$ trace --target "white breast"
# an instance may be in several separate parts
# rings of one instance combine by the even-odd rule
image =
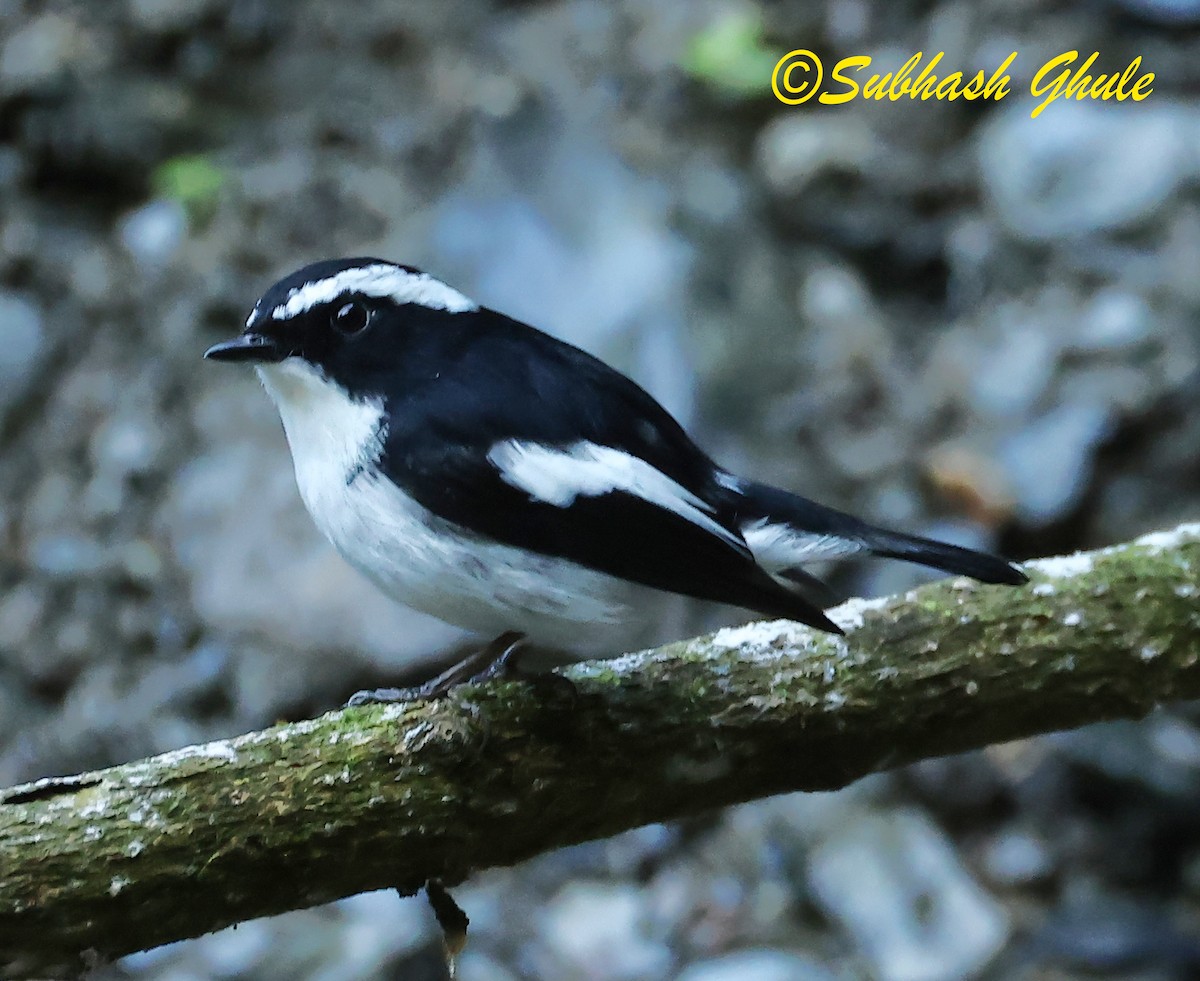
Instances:
[[[278,406],[291,450],[300,494],[316,525],[346,559],[395,600],[459,626],[491,635],[515,629],[548,646],[571,650],[611,647],[640,630],[661,594],[554,557],[532,554],[475,535],[430,513],[374,468],[382,446],[383,405],[378,401],[356,401],[302,360],[291,357],[280,364],[257,369],[268,392]]]

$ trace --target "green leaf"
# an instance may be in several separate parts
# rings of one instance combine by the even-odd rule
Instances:
[[[167,160],[158,166],[152,174],[152,183],[157,195],[179,201],[193,218],[209,216],[215,209],[220,193],[228,178],[227,172],[203,155],[184,155]]]
[[[727,10],[691,39],[683,60],[683,68],[692,76],[727,94],[751,96],[769,91],[777,55],[763,43],[763,27],[760,13],[755,7]]]

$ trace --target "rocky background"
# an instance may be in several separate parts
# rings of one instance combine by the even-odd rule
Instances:
[[[424,672],[464,639],[377,596],[321,542],[300,507],[277,417],[249,372],[200,362],[205,346],[237,332],[254,298],[276,277],[320,256],[372,253],[426,267],[477,298],[585,346],[630,372],[674,410],[724,463],[893,525],[1028,557],[1125,539],[1200,513],[1200,6],[1190,0],[810,2],[785,6],[708,2],[321,3],[314,0],[118,0],[94,4],[0,0],[0,784],[100,765],[327,710],[358,688]],[[1112,725],[917,766],[833,794],[783,797],[546,856],[519,869],[483,874],[456,892],[474,922],[462,978],[724,981],[1183,978],[1200,975],[1200,713],[1179,708],[1135,725]],[[102,978],[443,978],[436,930],[423,903],[380,892],[131,957],[101,973]],[[887,71],[916,51],[947,51],[944,70],[992,67],[1015,49],[1014,94],[1002,102],[783,107],[769,95],[769,70],[780,53],[801,46],[835,58],[867,52]],[[1036,64],[1073,47],[1118,70],[1137,54],[1157,76],[1151,99],[1137,105],[1056,104],[1034,121],[1026,87]],[[833,570],[845,592],[891,592],[921,578],[915,568],[884,564]],[[691,609],[689,630],[731,615]]]

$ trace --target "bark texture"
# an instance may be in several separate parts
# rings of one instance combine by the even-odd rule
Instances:
[[[442,702],[356,708],[69,778],[45,780],[0,792],[0,973],[44,976],[233,924],[384,886],[410,893],[434,876],[452,885],[475,870],[518,862],[549,849],[778,792],[839,788],[868,773],[925,758],[1102,720],[1141,716],[1161,702],[1200,697],[1200,523],[1158,533],[1115,548],[1028,564],[1033,581],[1025,588],[987,587],[963,580],[946,581],[883,600],[849,602],[831,613],[849,632],[841,639],[785,622],[753,624],[652,651],[567,668],[581,695],[574,705],[517,681],[462,687]]]

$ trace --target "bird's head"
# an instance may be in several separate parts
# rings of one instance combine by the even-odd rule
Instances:
[[[207,349],[205,357],[216,361],[249,362],[264,367],[278,365],[280,370],[266,369],[263,380],[273,374],[308,375],[333,383],[350,393],[359,393],[397,366],[392,363],[403,356],[405,331],[432,318],[478,310],[477,303],[418,269],[373,258],[344,258],[313,263],[279,280],[262,295],[251,312],[241,335]]]

